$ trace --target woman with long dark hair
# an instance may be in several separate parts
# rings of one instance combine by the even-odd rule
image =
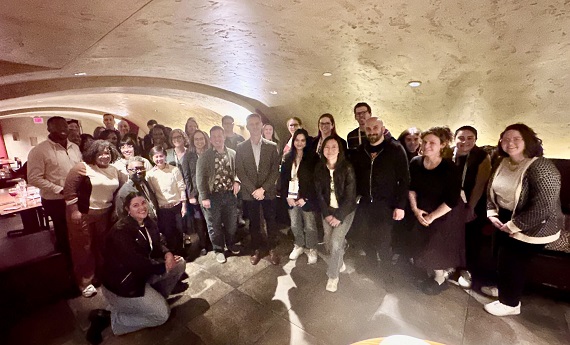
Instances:
[[[486,311],[496,316],[519,315],[521,306],[520,301],[525,283],[527,267],[532,258],[548,244],[558,239],[564,222],[560,201],[561,177],[560,173],[551,161],[543,157],[542,142],[531,128],[524,124],[519,123],[508,126],[501,134],[497,150],[502,159],[490,180],[488,189],[487,210],[488,219],[498,231],[495,236],[498,247],[498,287],[483,287],[482,291],[487,294],[498,297],[498,301],[484,305]]]
[[[289,257],[291,260],[295,260],[303,253],[307,250],[308,262],[310,265],[316,263],[318,257],[316,248],[318,241],[317,227],[315,210],[318,210],[318,202],[316,198],[313,175],[317,161],[317,155],[310,150],[307,143],[309,137],[308,132],[304,129],[299,129],[294,132],[292,139],[294,148],[284,156],[281,168],[280,184],[279,188],[282,196],[286,198],[289,209],[288,211],[291,219],[291,229],[295,238],[295,242],[294,247]]]
[[[346,235],[352,224],[356,209],[356,186],[355,175],[352,165],[345,159],[341,141],[337,137],[331,136],[323,140],[323,155],[320,162],[316,166],[314,175],[317,195],[323,220],[325,245],[330,253],[327,272],[328,279],[326,290],[332,292],[338,291],[339,273],[345,270],[343,257],[346,245]]]
[[[420,136],[421,132],[418,128],[412,127],[403,131],[397,139],[405,150],[409,162],[415,156],[419,155],[420,146],[421,142]]]

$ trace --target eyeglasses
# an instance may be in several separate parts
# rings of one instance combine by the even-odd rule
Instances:
[[[183,136],[172,136],[172,140],[182,140],[183,138]]]
[[[368,112],[368,110],[365,111],[355,112],[355,115],[361,117],[359,116],[363,116],[367,114]]]
[[[325,126],[326,125],[332,125],[332,122],[319,122],[319,125]]]
[[[145,167],[135,167],[137,168],[131,168],[126,170],[133,173],[137,172],[141,172],[146,171]]]

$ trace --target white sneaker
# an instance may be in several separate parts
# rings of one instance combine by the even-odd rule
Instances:
[[[519,315],[520,313],[521,304],[519,301],[519,304],[515,307],[508,306],[503,304],[499,301],[496,301],[489,303],[484,306],[484,309],[489,313],[496,316],[500,316]]]
[[[94,296],[97,292],[96,288],[91,284],[90,283],[82,292],[82,296],[86,298],[89,298]]]
[[[499,295],[499,291],[497,287],[495,286],[485,286],[481,287],[481,292],[486,295],[492,297],[497,298]]]
[[[329,277],[326,287],[326,291],[332,292],[336,292],[338,287],[339,278],[334,279],[330,279]]]
[[[224,263],[226,262],[226,258],[224,254],[225,253],[216,253],[216,261],[219,263]]]
[[[344,262],[343,260],[343,262],[339,272],[342,273],[346,271],[346,266]]]
[[[308,264],[314,264],[317,262],[318,258],[317,250],[315,249],[310,249],[308,253],[307,252],[308,260]]]
[[[304,248],[300,246],[296,245],[294,245],[294,247],[292,251],[289,256],[290,261],[291,260],[295,260],[304,252]]]
[[[459,277],[458,282],[459,286],[464,289],[470,289],[472,285],[472,277],[470,272],[466,270],[462,270]]]

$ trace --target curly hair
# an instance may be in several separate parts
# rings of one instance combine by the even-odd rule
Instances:
[[[178,134],[182,136],[183,137],[184,145],[184,146],[188,146],[189,142],[187,134],[182,130],[180,129],[174,129],[170,132],[168,140],[170,145],[173,147],[174,147],[174,145],[172,141],[172,136],[173,138],[174,134]]]
[[[99,153],[106,149],[108,149],[111,156],[111,162],[115,162],[119,158],[119,154],[115,146],[114,146],[109,142],[105,140],[99,139],[93,142],[85,151],[83,154],[83,161],[88,164],[96,164],[96,159]]]
[[[544,152],[542,144],[542,140],[538,137],[535,131],[525,124],[520,123],[508,125],[505,129],[501,134],[498,144],[498,152],[499,156],[504,157],[509,157],[508,153],[503,150],[501,145],[501,141],[506,132],[510,130],[514,130],[519,132],[524,140],[525,146],[523,153],[526,157],[531,158],[538,157],[542,157]]]
[[[451,158],[453,155],[453,150],[449,147],[450,143],[453,139],[453,134],[448,126],[436,126],[428,129],[428,130],[421,132],[420,138],[423,140],[426,136],[431,134],[439,138],[440,142],[443,146],[440,152],[442,158]]]

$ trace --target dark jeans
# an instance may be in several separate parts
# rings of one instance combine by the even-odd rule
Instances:
[[[66,213],[66,205],[65,200],[50,200],[42,198],[41,201],[44,209],[47,215],[51,218],[53,223],[56,242],[55,245],[57,251],[65,255],[66,259],[70,257],[70,250],[68,232],[67,228]]]
[[[184,228],[182,215],[181,214],[182,205],[181,203],[171,208],[160,208],[157,210],[158,222],[157,222],[159,230],[166,238],[167,248],[175,254],[179,255],[182,254],[183,242],[183,234]]]
[[[358,207],[360,238],[367,256],[371,260],[376,260],[376,252],[383,261],[391,260],[391,241],[393,224],[394,222],[392,216],[393,210],[386,204],[378,202],[371,202],[361,201]]]
[[[237,217],[238,213],[237,208],[237,197],[230,191],[226,192],[220,192],[212,193],[209,200],[211,207],[208,209],[201,207],[207,223],[209,236],[212,243],[213,249],[216,253],[220,253],[224,252],[224,244],[231,250],[235,243],[235,235],[237,227]]]
[[[205,217],[200,206],[191,204],[189,210],[190,216],[192,220],[193,224],[192,228],[194,232],[198,235],[199,241],[200,249],[206,249],[211,248],[211,244],[207,228]]]
[[[278,243],[278,232],[276,224],[276,216],[275,203],[273,199],[269,200],[265,199],[266,200],[244,200],[244,208],[250,216],[250,223],[249,227],[251,238],[251,249],[256,250],[261,249],[263,242],[263,238],[261,232],[261,218],[253,215],[259,215],[262,209],[264,219],[265,219],[267,230],[267,245],[270,250],[275,248]]]
[[[522,296],[526,279],[526,272],[532,258],[546,246],[543,244],[532,244],[520,241],[510,237],[506,232],[498,231],[496,235],[496,239],[498,247],[498,279],[499,301],[503,304],[513,307],[518,305]],[[511,211],[500,209],[499,219],[504,223],[511,219]]]

